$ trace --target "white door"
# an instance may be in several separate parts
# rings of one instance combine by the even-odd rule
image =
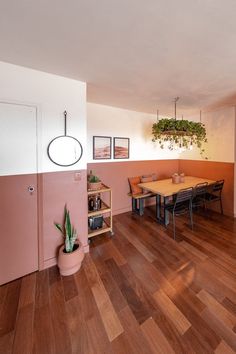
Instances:
[[[0,285],[8,282],[38,269],[38,246],[37,223],[37,120],[37,115],[36,108],[29,106],[5,103],[0,103]]]

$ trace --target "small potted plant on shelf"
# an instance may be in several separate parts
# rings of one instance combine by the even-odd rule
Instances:
[[[75,273],[80,269],[82,261],[84,257],[83,247],[80,243],[77,237],[77,232],[71,224],[69,211],[65,205],[64,214],[64,220],[63,225],[56,223],[54,223],[56,227],[61,233],[64,240],[64,244],[60,247],[59,251],[58,260],[58,265],[61,275],[66,276],[71,275]]]
[[[88,176],[88,190],[97,190],[101,188],[102,187],[102,183],[99,177],[92,173],[94,172],[90,171],[90,174]]]

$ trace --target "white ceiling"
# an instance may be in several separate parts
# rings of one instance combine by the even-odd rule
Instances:
[[[0,0],[0,60],[88,82],[88,101],[141,111],[155,113],[158,106],[160,114],[173,114],[173,97],[180,96],[177,113],[183,113],[186,118],[194,112],[225,104],[236,104],[236,0],[231,0],[70,0]]]

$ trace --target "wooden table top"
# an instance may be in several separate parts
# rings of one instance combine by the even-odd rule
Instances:
[[[185,182],[177,184],[172,183],[172,178],[157,181],[142,183],[138,184],[138,186],[154,193],[165,197],[170,196],[177,193],[180,189],[192,187],[194,187],[199,183],[209,182],[208,183],[208,184],[212,184],[216,182],[215,180],[209,180],[209,179],[190,176],[185,176]]]

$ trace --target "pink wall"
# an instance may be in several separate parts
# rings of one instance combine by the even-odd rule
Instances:
[[[0,284],[8,282],[29,273],[39,269],[43,269],[55,264],[57,255],[58,246],[64,242],[58,230],[54,227],[54,222],[62,223],[65,203],[70,211],[72,224],[75,226],[85,251],[88,251],[87,226],[87,170],[77,171],[55,172],[50,173],[0,176],[0,189],[1,199],[0,212],[1,216],[0,221],[0,230],[1,234],[0,243]],[[27,189],[29,185],[35,185],[35,192],[31,195]]]
[[[131,201],[127,194],[129,192],[128,177],[141,175],[155,172],[157,173],[158,179],[167,178],[176,172],[183,172],[188,175],[218,180],[219,179],[225,179],[225,183],[223,193],[223,200],[224,214],[233,216],[234,184],[234,163],[215,162],[190,160],[152,160],[150,161],[131,161],[113,162],[89,163],[87,167],[88,171],[91,170],[101,178],[103,182],[112,188],[113,194],[113,215],[131,210]]]
[[[0,285],[15,279],[27,273],[32,272],[38,269],[38,246],[37,223],[37,190],[32,194],[28,192],[28,186],[37,186],[37,174],[28,174],[26,175],[22,175],[0,176]]]
[[[39,231],[39,269],[46,268],[56,263],[57,248],[62,242],[61,236],[54,226],[54,222],[62,222],[64,205],[67,204],[71,214],[72,223],[76,227],[80,239],[86,251],[88,251],[87,232],[87,170],[76,171],[54,172],[38,174],[38,209]],[[225,179],[225,183],[223,197],[223,202],[225,214],[233,215],[234,172],[234,164],[230,163],[184,160],[154,160],[150,161],[126,161],[114,162],[92,163],[88,164],[88,171],[92,170],[101,178],[103,182],[111,187],[113,192],[113,215],[131,210],[131,201],[127,194],[129,192],[128,177],[152,173],[156,173],[159,179],[168,178],[175,172],[185,172],[186,175],[192,175],[214,179]],[[0,188],[2,195],[6,189],[6,198],[10,200],[14,200],[17,192],[14,188],[4,188],[5,184]],[[5,176],[4,180],[8,185],[12,180],[15,187],[19,186],[22,175],[17,176]],[[19,216],[19,211],[24,209],[25,201],[28,205],[27,201],[23,200],[21,205],[17,205],[17,220],[23,221]],[[6,215],[4,217],[5,222],[12,222],[12,220],[8,220]],[[12,208],[14,210],[14,202],[11,202]],[[20,235],[16,233],[18,239]]]
[[[112,188],[113,196],[113,215],[125,212],[131,210],[131,198],[126,195],[129,191],[128,177],[137,176],[152,173],[156,173],[159,179],[166,178],[170,177],[173,173],[178,172],[178,168],[179,164],[178,160],[151,160],[147,161],[131,161],[113,162],[93,163],[89,163],[87,166],[88,171],[93,170],[95,174],[99,176],[103,182]]]
[[[64,206],[66,203],[70,212],[71,220],[77,231],[80,239],[84,247],[85,251],[88,251],[87,230],[87,175],[86,170],[81,170],[79,171],[56,172],[50,173],[44,173],[39,175],[39,187],[41,192],[40,209],[41,213],[40,217],[42,226],[40,239],[42,243],[40,249],[42,250],[42,254],[40,254],[40,268],[45,268],[56,263],[57,246],[58,246],[63,242],[59,232],[54,226],[54,222],[58,222],[61,223],[63,218]],[[80,180],[76,180],[76,176],[77,176]]]

